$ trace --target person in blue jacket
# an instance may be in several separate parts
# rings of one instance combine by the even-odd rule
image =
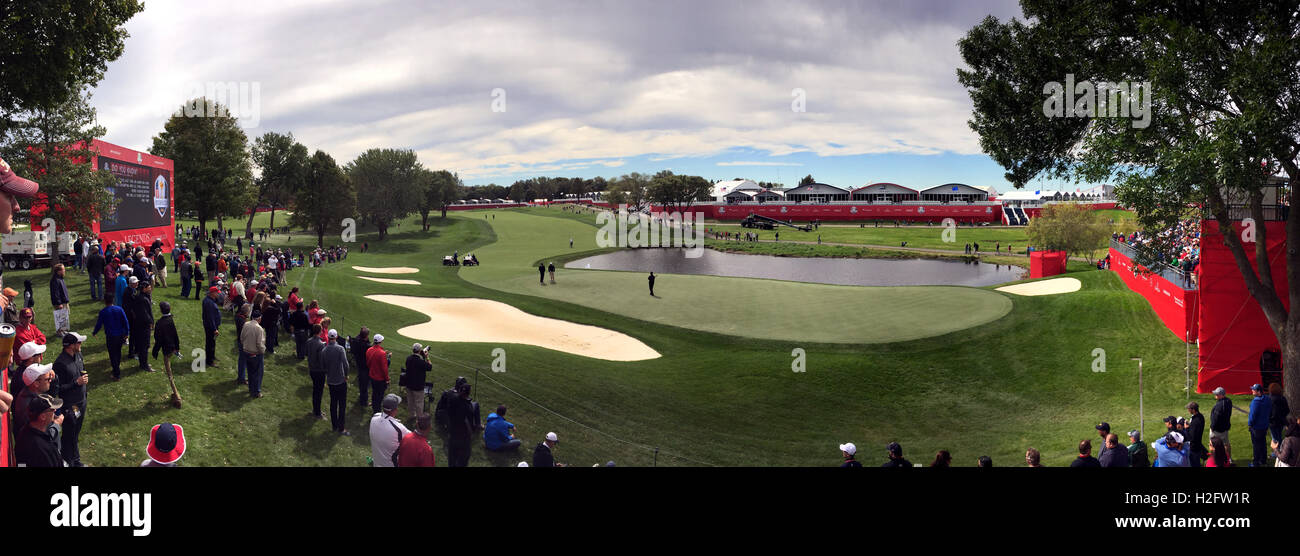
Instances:
[[[106,340],[112,368],[112,380],[120,380],[121,373],[120,366],[122,345],[130,333],[130,326],[124,309],[118,304],[114,303],[114,298],[106,294],[104,298],[105,307],[99,312],[92,336],[98,333],[101,327],[105,329],[106,335]]]
[[[503,405],[499,405],[495,412],[488,415],[484,433],[485,446],[488,450],[499,451],[517,450],[521,446],[521,441],[513,435],[514,425],[503,418],[508,408]]]
[[[1171,432],[1152,444],[1158,454],[1152,467],[1189,467],[1189,453],[1188,448],[1181,433]]]
[[[1251,389],[1255,397],[1251,401],[1249,410],[1248,425],[1253,447],[1253,460],[1250,467],[1262,467],[1266,465],[1268,446],[1268,436],[1269,421],[1271,414],[1271,399],[1264,394],[1263,387],[1259,384],[1254,384]]]
[[[130,267],[126,265],[120,265],[118,275],[114,283],[114,304],[120,307],[123,305],[123,297],[124,293],[129,286],[127,276],[130,271]]]

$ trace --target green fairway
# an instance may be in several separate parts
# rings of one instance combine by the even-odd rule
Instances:
[[[536,267],[513,268],[504,261],[562,260],[572,233],[576,251],[594,248],[591,225],[555,209],[534,209],[527,215],[498,210],[495,221],[476,211],[434,220],[430,232],[419,231],[418,218],[407,218],[382,244],[369,229],[361,229],[356,241],[371,243],[367,254],[355,247],[346,262],[290,272],[290,281],[331,311],[335,327],[352,336],[362,324],[388,337],[396,369],[412,339],[396,334],[400,328],[426,321],[424,315],[362,298],[374,294],[492,298],[532,314],[607,328],[632,335],[663,354],[659,359],[627,363],[602,361],[529,346],[433,342],[434,371],[429,379],[444,389],[459,375],[470,377],[485,413],[504,402],[527,447],[550,430],[560,435],[557,460],[588,466],[614,459],[619,465],[837,465],[839,443],[854,441],[868,466],[884,461],[883,445],[898,440],[912,462],[927,462],[939,448],[952,451],[957,465],[970,466],[979,455],[990,455],[998,465],[1018,465],[1027,446],[1040,448],[1048,465],[1068,465],[1079,439],[1096,437],[1092,426],[1105,419],[1118,431],[1137,427],[1137,377],[1131,355],[1144,357],[1147,434],[1154,435],[1163,416],[1183,413],[1183,344],[1164,328],[1143,299],[1125,288],[1112,272],[1072,272],[1084,285],[1079,293],[1023,298],[990,292],[1012,306],[1005,316],[978,326],[920,340],[860,345],[789,340],[809,324],[780,313],[757,314],[776,339],[755,339],[657,323],[562,298],[548,298],[582,275],[620,275],[615,272],[561,272],[561,286],[511,285],[518,272],[529,277]],[[198,301],[179,301],[174,285],[153,298],[175,304],[185,358],[176,377],[186,407],[170,409],[164,375],[137,372],[133,362],[125,362],[122,382],[109,381],[102,333],[86,342],[85,355],[91,379],[87,418],[81,441],[84,461],[96,466],[136,466],[143,458],[149,427],[166,419],[184,425],[190,445],[182,465],[364,466],[369,453],[368,410],[349,403],[350,438],[331,434],[328,423],[310,418],[310,382],[304,367],[282,349],[266,363],[265,398],[253,400],[234,382],[233,321],[226,314],[218,344],[222,367],[201,373],[190,370],[190,350],[203,345]],[[359,279],[351,266],[417,266],[419,286],[380,284]],[[74,328],[88,334],[100,305],[89,301],[85,276],[69,273]],[[33,278],[39,327],[50,331],[46,270],[4,273],[7,284],[20,288],[24,277]],[[475,442],[470,465],[511,466],[531,455],[487,453]],[[480,254],[482,268],[441,267],[439,259],[453,250]],[[861,324],[842,322],[842,327],[881,328],[900,315],[877,316],[872,309]],[[632,274],[628,304],[645,297],[643,276]],[[1107,351],[1107,373],[1092,372],[1095,348]],[[506,351],[506,373],[490,372],[497,347]],[[805,372],[791,372],[794,349],[805,350]],[[1249,446],[1244,426],[1234,426],[1234,445]],[[440,436],[432,442],[440,466],[447,455]],[[930,314],[938,322],[960,316],[956,309]],[[315,238],[294,234],[293,247],[304,248]],[[665,278],[665,295],[680,288],[674,276]],[[499,283],[513,291],[494,290],[480,283]],[[779,286],[800,286],[776,281],[749,280]],[[1192,395],[1207,408],[1210,396]],[[691,309],[713,311],[716,302]]]
[[[539,285],[535,263],[540,254],[568,251],[568,238],[574,238],[573,252],[596,248],[595,228],[577,219],[547,218],[533,214],[544,209],[500,213],[491,223],[499,241],[474,252],[489,265],[463,269],[461,276],[474,283],[494,289],[570,302],[651,322],[716,333],[765,339],[833,343],[882,343],[935,336],[983,324],[1003,316],[1012,308],[1009,298],[987,290],[959,287],[903,287],[873,288],[802,283],[758,279],[686,275],[662,275],[656,282],[656,297],[649,297],[645,273],[559,269],[556,285]]]

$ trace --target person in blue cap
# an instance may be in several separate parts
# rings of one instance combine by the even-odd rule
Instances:
[[[1264,395],[1263,387],[1259,384],[1255,384],[1250,388],[1254,397],[1250,404],[1248,420],[1248,425],[1253,447],[1253,459],[1250,467],[1262,467],[1266,465],[1268,450],[1268,436],[1269,421],[1271,414],[1271,401],[1268,396]]]

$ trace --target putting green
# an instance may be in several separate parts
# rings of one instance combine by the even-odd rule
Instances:
[[[656,297],[649,296],[645,273],[557,268],[557,284],[538,285],[536,261],[552,256],[596,248],[596,228],[574,220],[537,215],[533,209],[526,211],[501,211],[490,222],[498,241],[475,251],[484,266],[459,269],[459,275],[468,281],[489,288],[573,303],[646,321],[702,331],[763,339],[831,343],[885,343],[937,336],[992,322],[1006,315],[1013,308],[1009,297],[996,292],[968,287],[869,287],[841,286],[758,279],[688,275],[657,275]]]

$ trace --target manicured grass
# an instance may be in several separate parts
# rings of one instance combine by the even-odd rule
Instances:
[[[743,228],[737,224],[710,223],[706,226],[711,230],[736,233],[757,233],[760,240],[773,240],[778,230],[782,241],[816,242],[819,234],[824,243],[845,243],[896,247],[906,240],[908,247],[953,250],[961,253],[967,243],[980,243],[981,252],[993,253],[999,241],[1005,253],[1007,245],[1012,245],[1015,252],[1023,254],[1028,244],[1026,229],[1022,227],[958,227],[948,236],[953,242],[946,242],[943,232],[945,228],[938,225],[928,226],[881,227],[877,228],[868,223],[864,228],[833,226],[823,226],[814,231],[806,232],[784,227],[777,230],[760,230]]]
[[[923,340],[859,345],[790,340],[804,327],[825,325],[757,311],[747,317],[767,323],[776,338],[761,340],[660,324],[589,306],[586,299],[552,298],[582,276],[626,273],[563,271],[561,285],[502,291],[478,284],[498,282],[510,290],[516,273],[531,277],[536,262],[570,254],[567,241],[573,234],[576,252],[595,248],[591,225],[555,209],[531,209],[525,214],[499,210],[494,221],[477,212],[454,214],[425,233],[409,218],[382,244],[364,228],[356,240],[371,243],[367,254],[355,249],[345,262],[291,272],[290,281],[328,308],[337,328],[352,336],[362,324],[389,337],[386,345],[400,362],[412,340],[395,333],[401,327],[423,321],[424,316],[361,298],[370,293],[488,298],[511,304],[529,313],[614,329],[638,337],[665,357],[633,363],[605,362],[527,346],[433,343],[435,384],[446,388],[457,375],[475,376],[445,359],[482,369],[474,395],[489,412],[498,402],[510,406],[509,417],[528,447],[549,430],[560,435],[557,459],[585,466],[614,459],[620,466],[653,464],[666,465],[836,465],[839,442],[855,441],[866,464],[882,463],[885,443],[899,441],[912,462],[927,462],[936,450],[948,449],[962,467],[987,454],[999,465],[1019,465],[1026,447],[1040,448],[1048,465],[1068,465],[1078,440],[1096,437],[1093,425],[1105,419],[1118,431],[1138,426],[1136,356],[1144,357],[1147,433],[1153,437],[1165,414],[1183,414],[1183,344],[1163,327],[1145,301],[1107,271],[1075,272],[1085,288],[1073,294],[1037,297],[998,296],[1011,302],[1011,312],[986,324]],[[349,409],[350,439],[331,435],[327,422],[310,419],[310,384],[304,365],[280,354],[268,361],[263,399],[249,400],[243,387],[234,386],[233,323],[227,316],[219,342],[223,367],[200,373],[182,369],[176,378],[187,405],[179,410],[168,407],[164,375],[139,373],[128,362],[122,382],[109,382],[102,333],[85,344],[91,380],[89,410],[82,441],[84,460],[98,466],[139,464],[151,425],[167,420],[185,425],[190,444],[183,465],[366,465],[369,410]],[[202,346],[198,302],[178,300],[175,286],[155,294],[154,301],[173,301],[185,351]],[[420,286],[387,285],[360,280],[350,266],[417,266]],[[99,305],[89,302],[85,277],[71,272],[74,327],[88,333]],[[38,325],[47,332],[52,324],[44,270],[6,273],[6,284],[21,286],[23,276],[34,277]],[[455,249],[480,254],[482,268],[446,268],[438,260]],[[488,454],[475,442],[470,465],[512,465],[531,456]],[[703,313],[751,302],[733,291],[692,308]],[[633,275],[635,283],[622,298],[628,306],[644,302],[644,276]],[[917,311],[919,320],[952,320],[959,307]],[[1239,459],[1250,444],[1239,417],[1233,435]],[[846,327],[891,322],[870,309]],[[507,372],[488,372],[497,347],[507,351]],[[1093,348],[1106,350],[1108,372],[1092,373]],[[793,349],[805,349],[806,373],[791,372]],[[433,448],[441,466],[447,454],[438,438]],[[315,238],[293,235],[294,247],[304,247]],[[1210,396],[1192,395],[1208,409]]]

